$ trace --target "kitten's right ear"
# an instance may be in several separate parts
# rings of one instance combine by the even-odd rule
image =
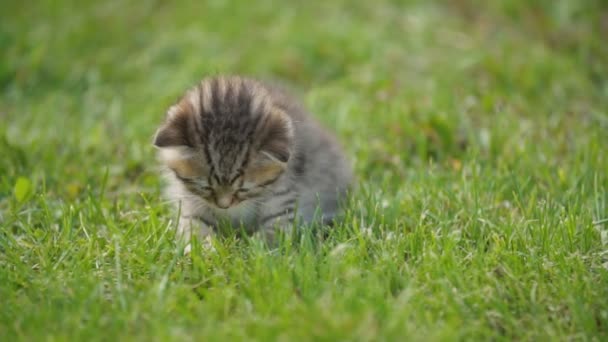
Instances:
[[[158,130],[155,136],[153,144],[157,147],[162,148],[169,147],[186,146],[193,147],[192,143],[189,138],[188,131],[188,126],[189,122],[187,113],[178,111],[179,108],[175,108],[174,105],[169,111],[166,123],[160,128]]]

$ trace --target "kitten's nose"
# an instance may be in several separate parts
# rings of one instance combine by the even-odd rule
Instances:
[[[219,197],[216,201],[217,206],[223,209],[229,208],[232,203],[232,195],[227,195],[225,196]]]

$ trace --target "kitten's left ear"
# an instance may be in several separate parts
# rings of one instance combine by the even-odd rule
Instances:
[[[287,114],[279,110],[270,113],[270,117],[259,133],[262,138],[259,147],[258,152],[251,165],[247,174],[248,180],[258,184],[267,183],[274,181],[286,170],[288,162],[292,154],[294,133],[293,123]]]
[[[186,146],[193,147],[188,135],[189,119],[188,113],[184,111],[180,111],[181,108],[174,106],[169,111],[166,123],[160,128],[158,130],[155,136],[153,144],[157,147],[162,148],[169,147]]]
[[[291,156],[293,141],[293,125],[290,118],[283,111],[277,111],[271,114],[272,116],[265,128],[264,137],[260,147],[260,152],[267,157],[275,161],[283,164],[287,163]]]

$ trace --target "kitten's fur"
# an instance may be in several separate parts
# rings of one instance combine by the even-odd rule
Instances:
[[[290,228],[296,216],[305,223],[318,219],[328,223],[337,213],[339,200],[347,190],[352,180],[351,169],[337,141],[318,124],[302,107],[278,88],[250,79],[239,77],[216,77],[206,79],[190,90],[168,111],[165,123],[158,130],[154,142],[162,162],[167,169],[168,186],[167,195],[181,206],[179,233],[188,238],[194,233],[202,237],[210,236],[221,221],[228,222],[237,228],[242,227],[251,233],[258,232],[271,239],[276,228]]]

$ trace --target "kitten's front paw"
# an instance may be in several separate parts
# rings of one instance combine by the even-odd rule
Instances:
[[[202,249],[206,252],[216,252],[216,250],[213,244],[212,238],[214,238],[210,235],[207,236],[206,235],[201,243],[201,245]]]
[[[178,236],[188,242],[184,249],[184,255],[190,255],[192,251],[192,244],[190,241],[195,234],[199,239],[201,246],[204,251],[215,251],[212,242],[212,238],[215,234],[212,228],[204,224],[198,220],[194,219],[190,217],[182,217],[180,224],[178,227]]]
[[[286,237],[292,236],[293,228],[290,224],[289,226],[284,226],[266,227],[258,231],[253,234],[253,238],[261,241],[265,243],[268,247],[272,248],[276,248],[279,246],[279,242]]]
[[[216,250],[212,242],[212,236],[207,236],[202,239],[201,244],[201,250],[204,252],[216,252]],[[183,251],[184,255],[190,255],[192,252],[192,243],[188,243],[185,247]]]
[[[256,231],[256,232],[252,234],[251,238],[254,240],[259,241],[268,245],[271,246],[275,244],[276,239],[274,231],[264,230],[260,231]]]

